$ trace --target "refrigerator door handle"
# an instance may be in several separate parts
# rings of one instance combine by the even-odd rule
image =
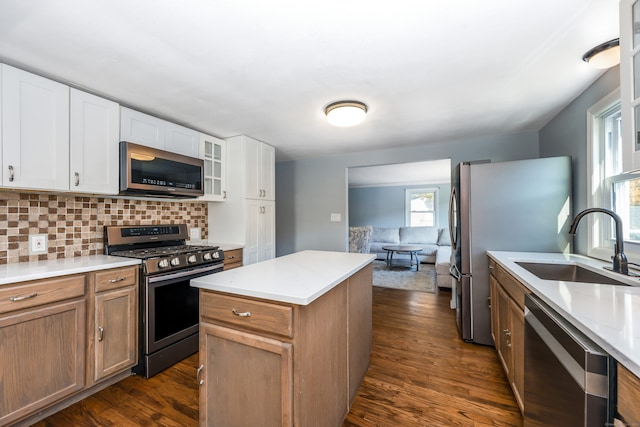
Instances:
[[[448,214],[449,230],[450,240],[452,245],[452,249],[454,252],[457,248],[456,233],[457,233],[456,229],[457,223],[456,225],[457,217],[456,219],[457,211],[457,194],[456,189],[454,186],[451,191],[449,203],[449,210]]]
[[[462,275],[457,266],[458,265],[452,264],[451,265],[449,269],[450,275],[458,281],[460,281],[462,277]]]

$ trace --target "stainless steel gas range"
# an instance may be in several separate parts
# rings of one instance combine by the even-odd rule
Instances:
[[[217,246],[186,245],[188,232],[186,224],[166,225],[110,226],[105,227],[105,253],[110,255],[142,259],[140,295],[139,363],[134,369],[135,373],[150,377],[198,351],[199,304],[198,289],[190,286],[190,279],[222,271],[224,254]]]

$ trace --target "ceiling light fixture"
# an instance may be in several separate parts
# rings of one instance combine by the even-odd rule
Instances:
[[[591,49],[583,55],[582,60],[597,68],[604,69],[617,65],[620,61],[620,54],[619,37],[601,44]]]
[[[362,122],[365,118],[367,111],[367,107],[364,103],[357,101],[337,101],[325,107],[325,114],[329,123],[335,126],[344,127],[354,126]]]

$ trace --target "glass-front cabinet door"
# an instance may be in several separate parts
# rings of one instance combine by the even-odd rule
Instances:
[[[210,201],[224,201],[226,197],[225,170],[226,154],[226,141],[207,135],[201,134],[200,149],[200,156],[204,161],[204,194],[200,199]]]
[[[640,0],[620,0],[620,50],[621,62],[620,66],[621,80],[622,132],[623,143],[630,155],[623,156],[624,166],[625,171],[640,170]]]

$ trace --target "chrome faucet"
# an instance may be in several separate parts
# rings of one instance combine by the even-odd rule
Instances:
[[[568,233],[574,236],[579,222],[586,214],[598,212],[607,214],[613,218],[616,228],[616,236],[615,253],[613,257],[613,265],[612,270],[622,274],[629,275],[628,264],[627,258],[623,251],[623,231],[622,218],[614,212],[610,210],[602,208],[591,208],[584,210],[577,214],[572,223]]]

